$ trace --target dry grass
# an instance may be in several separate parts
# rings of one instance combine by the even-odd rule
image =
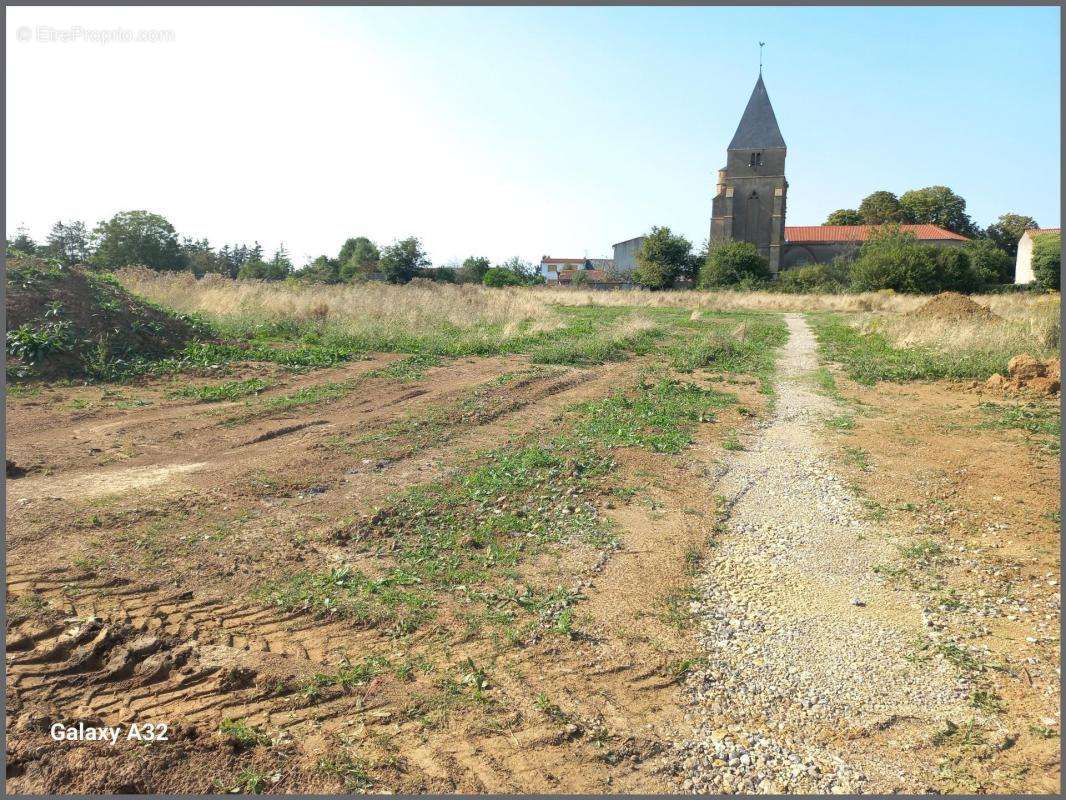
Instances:
[[[458,286],[420,281],[404,286],[373,283],[352,286],[298,285],[229,280],[212,275],[198,280],[187,273],[159,273],[128,268],[118,275],[128,289],[153,301],[185,313],[198,313],[222,322],[299,324],[320,322],[341,333],[355,336],[399,332],[417,333],[446,330],[505,341],[565,328],[567,321],[556,307],[631,307],[638,311],[618,321],[609,337],[626,341],[656,328],[656,322],[638,312],[642,308],[691,308],[693,321],[706,312],[726,311],[831,312],[855,315],[851,321],[864,331],[879,330],[894,346],[928,345],[943,351],[970,350],[1032,352],[1033,356],[1047,357],[1059,350],[1059,295],[1042,294],[976,295],[971,299],[991,309],[1002,321],[939,321],[906,316],[928,301],[929,297],[880,292],[857,294],[785,294],[764,292],[630,291],[599,292],[541,287],[494,289],[473,285]]]
[[[323,321],[350,335],[377,333],[383,329],[402,330],[413,332],[449,328],[459,331],[492,330],[504,339],[559,329],[565,323],[542,298],[522,289],[491,289],[469,285],[459,286],[418,281],[403,287],[374,282],[360,285],[314,285],[300,286],[252,281],[236,281],[211,275],[198,280],[189,273],[158,273],[146,270],[126,269],[117,274],[121,283],[134,293],[181,312],[201,314],[220,321],[256,320],[266,323]]]
[[[984,319],[960,319],[940,320],[885,313],[861,314],[855,322],[863,332],[878,331],[897,347],[921,345],[948,352],[974,351],[1019,353],[1027,352],[1037,358],[1048,358],[1058,354],[1060,345],[1060,295],[1001,295],[973,296],[973,300],[991,309],[1000,319],[991,321]]]

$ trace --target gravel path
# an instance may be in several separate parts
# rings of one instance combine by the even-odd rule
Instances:
[[[730,454],[719,492],[726,497],[725,527],[710,556],[691,609],[700,622],[707,665],[690,673],[687,686],[693,735],[680,745],[683,790],[703,793],[751,793],[924,791],[926,784],[913,784],[934,765],[914,764],[914,755],[904,752],[909,739],[926,737],[947,718],[970,719],[975,710],[965,707],[969,687],[942,658],[919,663],[908,659],[918,638],[936,634],[923,619],[920,601],[908,591],[888,588],[872,572],[873,565],[896,561],[899,554],[863,515],[859,500],[834,473],[832,463],[820,450],[824,418],[841,413],[835,401],[815,392],[811,373],[817,366],[815,340],[802,316],[787,315],[790,337],[779,362],[775,411],[749,439],[746,450]]]

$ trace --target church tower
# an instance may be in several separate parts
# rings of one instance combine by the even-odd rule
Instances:
[[[786,147],[765,87],[760,70],[759,76],[734,136],[727,149],[727,164],[718,174],[717,193],[713,200],[710,239],[712,245],[727,240],[745,241],[756,245],[762,255],[769,260],[771,271],[776,275],[779,269],[784,235],[787,183],[785,176]]]

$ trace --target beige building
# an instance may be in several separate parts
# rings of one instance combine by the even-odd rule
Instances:
[[[1032,265],[1033,247],[1036,236],[1047,233],[1060,233],[1060,228],[1047,228],[1045,229],[1030,229],[1025,231],[1018,245],[1016,262],[1015,279],[1015,284],[1026,284],[1035,280]]]

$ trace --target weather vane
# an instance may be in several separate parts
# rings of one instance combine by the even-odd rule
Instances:
[[[761,76],[761,74],[763,63],[762,59],[763,53],[763,49],[765,42],[760,41],[759,44],[760,51],[759,54],[759,72]]]

